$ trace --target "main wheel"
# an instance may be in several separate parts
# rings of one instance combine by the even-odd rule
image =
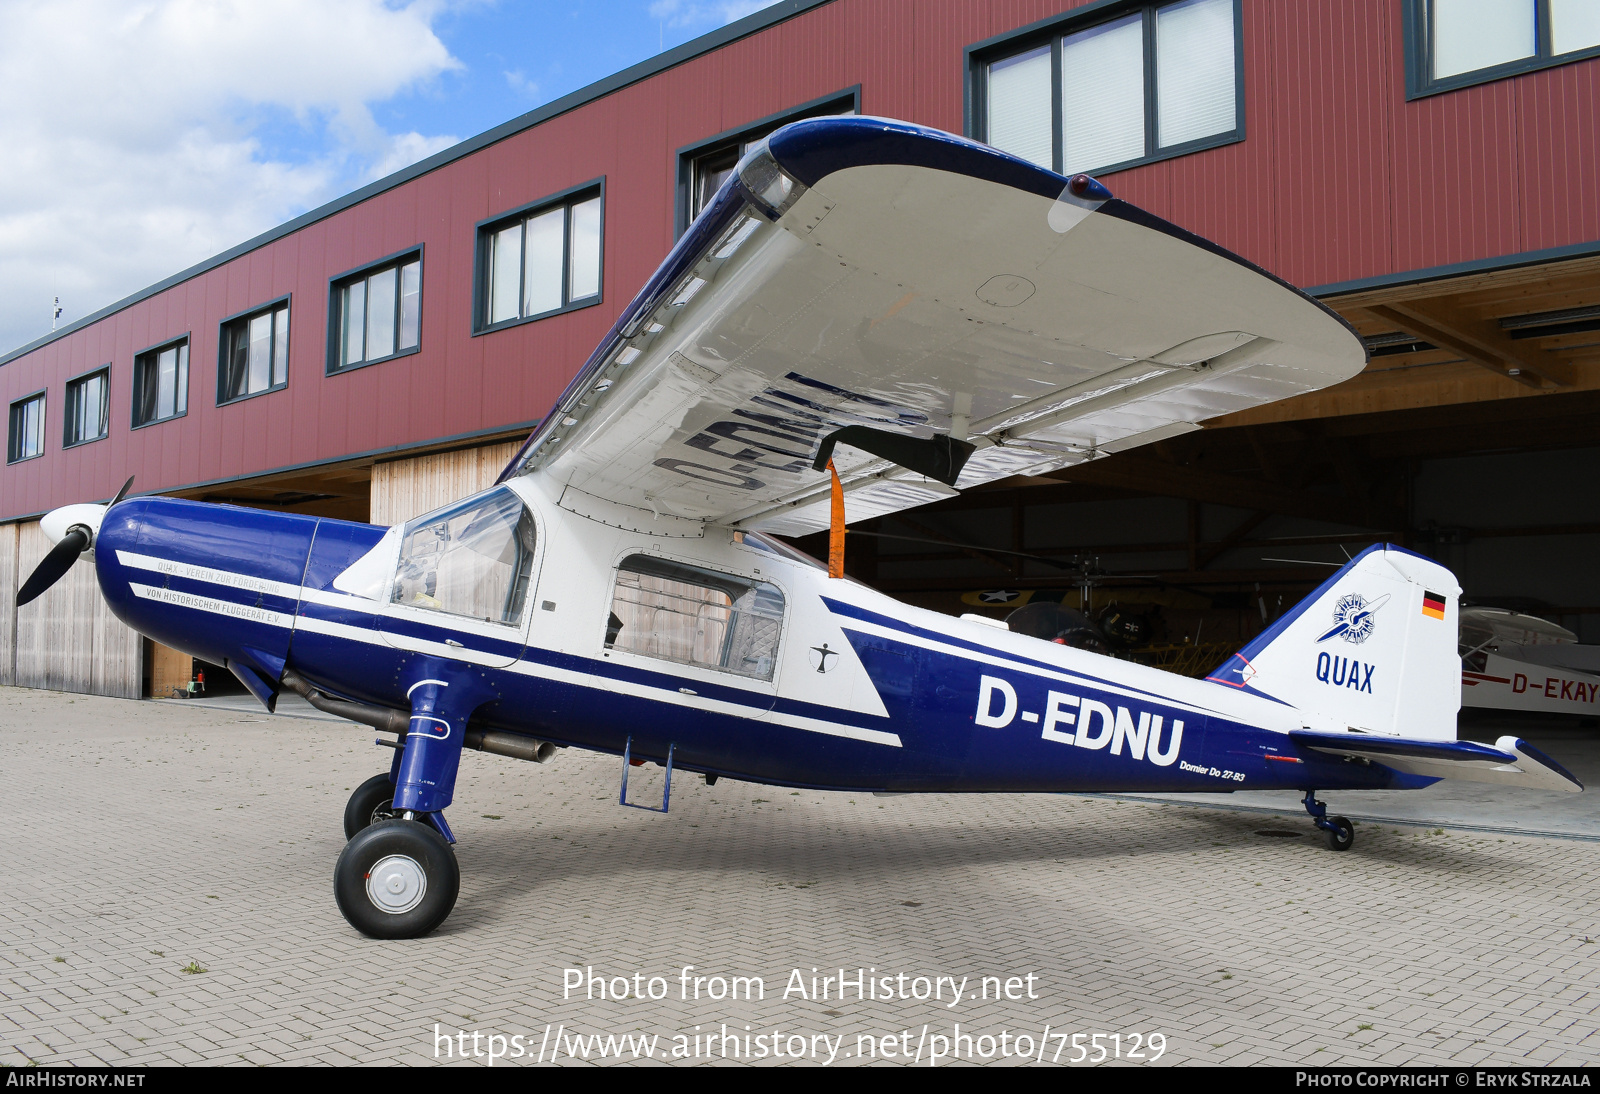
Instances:
[[[420,821],[380,820],[357,833],[342,850],[335,868],[335,896],[341,912],[353,927],[370,937],[382,939],[414,938],[425,935],[442,923],[452,909],[459,891],[459,868],[452,847],[431,825]]]
[[[352,838],[360,831],[381,820],[395,819],[399,814],[392,809],[394,787],[387,773],[382,773],[367,780],[357,787],[348,801],[344,816],[344,828],[347,840]]]
[[[1353,846],[1354,838],[1354,826],[1348,819],[1341,816],[1336,816],[1327,819],[1336,827],[1332,830],[1325,830],[1330,848],[1335,851],[1344,851]]]

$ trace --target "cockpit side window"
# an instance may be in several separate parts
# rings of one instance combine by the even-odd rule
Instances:
[[[684,664],[712,668],[758,679],[772,679],[782,629],[785,600],[777,586],[755,579],[721,573],[638,553],[625,559],[619,567],[606,632],[606,646]]]
[[[520,623],[534,561],[535,528],[531,512],[511,489],[503,487],[412,520],[404,527],[397,571],[391,594],[391,602],[507,625]]]

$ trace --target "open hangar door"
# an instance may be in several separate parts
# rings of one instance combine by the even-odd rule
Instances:
[[[1213,421],[1197,432],[1036,478],[1014,479],[913,511],[852,526],[846,564],[851,575],[912,603],[950,613],[975,612],[1000,618],[1027,601],[1048,597],[1099,616],[1109,606],[1143,621],[1145,634],[1130,655],[1180,671],[1203,675],[1314,588],[1339,563],[1373,542],[1394,542],[1435,558],[1459,574],[1466,601],[1527,611],[1559,623],[1587,642],[1600,642],[1600,259],[1586,258],[1347,293],[1326,300],[1360,331],[1373,355],[1364,374],[1325,392]],[[826,552],[825,535],[800,542],[813,553]]]

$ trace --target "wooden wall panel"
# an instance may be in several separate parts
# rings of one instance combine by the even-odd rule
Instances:
[[[15,597],[19,582],[17,560],[18,528],[16,524],[0,525],[0,685],[11,685],[15,683],[16,617]]]
[[[15,684],[22,686],[136,699],[142,696],[143,659],[141,637],[113,616],[100,593],[93,566],[81,561],[41,597],[16,611],[16,639]],[[29,574],[52,546],[36,521],[18,525],[17,572]]]
[[[380,525],[397,524],[475,493],[493,484],[523,442],[514,441],[505,443],[375,464],[372,473],[370,521]]]
[[[149,660],[150,686],[150,697],[169,698],[174,688],[184,689],[193,677],[194,660],[189,654],[147,639],[146,654]]]

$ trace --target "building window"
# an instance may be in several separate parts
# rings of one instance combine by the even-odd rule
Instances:
[[[479,331],[541,317],[601,302],[603,242],[602,219],[603,196],[598,187],[587,186],[487,223],[479,229]]]
[[[186,338],[136,354],[134,366],[133,427],[137,427],[184,415],[187,411],[188,365],[189,345]]]
[[[247,314],[225,321],[221,328],[218,394],[218,405],[280,388],[286,385],[289,325],[289,308],[286,300],[271,304]]]
[[[1063,174],[1107,172],[1243,139],[1244,126],[1241,86],[1242,50],[1238,0],[1182,0],[1176,3],[1127,7],[1115,18],[1087,25],[1072,17],[1048,29],[976,47],[970,52],[975,109],[971,127],[975,136],[1000,149]]]
[[[68,382],[65,391],[65,404],[63,448],[104,438],[108,434],[109,412],[109,368],[105,368]]]
[[[415,352],[420,347],[420,303],[421,255],[416,251],[334,280],[330,314],[331,348],[328,373]]]
[[[691,185],[689,194],[690,206],[688,221],[692,223],[731,174],[750,144],[767,134],[762,134],[749,139],[740,141],[727,147],[697,157],[689,162]]]
[[[770,583],[708,570],[638,553],[625,559],[619,567],[606,633],[606,648],[625,650],[670,661],[762,679],[772,678],[781,635],[785,602],[782,592]]]
[[[1591,0],[1408,0],[1408,93],[1411,98],[1497,79],[1600,54],[1600,5]]]
[[[679,150],[679,194],[676,234],[680,236],[707,205],[748,149],[783,125],[807,118],[859,114],[860,91],[857,87],[801,105]]]
[[[13,463],[39,456],[43,454],[43,424],[45,404],[45,394],[41,392],[10,404],[8,438],[8,463]]]

